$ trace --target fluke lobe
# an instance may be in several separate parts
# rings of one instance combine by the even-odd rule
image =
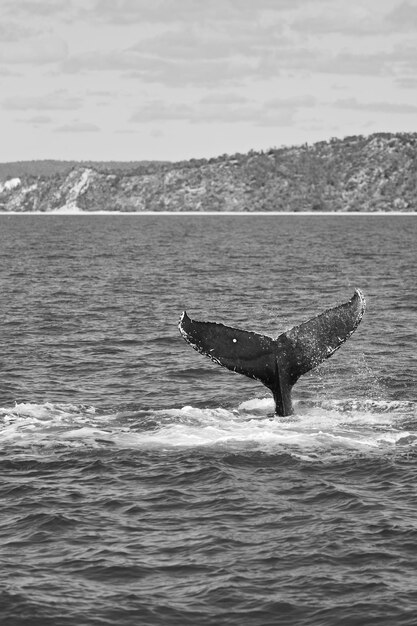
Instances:
[[[179,329],[184,339],[197,351],[209,357],[215,362],[233,371],[258,380],[271,390],[275,401],[277,415],[286,416],[293,413],[291,394],[292,388],[300,376],[312,369],[328,358],[346,341],[359,325],[365,310],[365,299],[360,290],[356,289],[352,299],[345,303],[330,309],[282,334],[276,339],[256,333],[233,328],[219,323],[193,321],[184,310],[179,323]]]

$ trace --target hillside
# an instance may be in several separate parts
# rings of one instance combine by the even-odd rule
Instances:
[[[106,162],[96,161],[71,161],[49,160],[38,160],[36,161],[24,161],[0,163],[0,183],[15,177],[38,177],[47,178],[56,175],[67,175],[73,168],[91,168],[103,173],[120,172],[128,172],[144,170],[149,171],[153,169],[155,170],[166,163],[155,161],[134,161],[128,162],[110,161]]]
[[[399,134],[379,133],[368,137],[356,136],[308,145],[241,154],[181,162],[83,163],[48,161],[0,164],[0,211],[40,211],[45,212],[61,210],[104,211],[288,211],[417,211],[417,134]]]

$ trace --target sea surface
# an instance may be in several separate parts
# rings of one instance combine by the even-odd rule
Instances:
[[[144,626],[148,625],[257,626],[414,626],[417,622],[417,389],[416,381],[417,315],[417,216],[326,216],[132,215],[108,216],[0,215],[0,623],[9,626]],[[364,292],[368,306],[360,327],[333,357],[294,386],[295,416],[276,417],[270,392],[259,383],[223,369],[191,349],[181,338],[176,325],[184,308],[193,319],[217,321],[274,336],[332,306],[350,299],[357,287]]]

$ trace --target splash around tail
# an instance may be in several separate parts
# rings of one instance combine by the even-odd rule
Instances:
[[[353,296],[349,301],[330,309],[282,334],[276,339],[256,333],[230,327],[220,323],[194,321],[183,311],[179,324],[179,330],[184,339],[197,351],[230,370],[260,381],[273,393],[276,414],[284,417],[293,413],[291,397],[292,388],[299,378],[331,356],[349,338],[359,325],[365,310],[365,298],[360,290],[356,289]]]

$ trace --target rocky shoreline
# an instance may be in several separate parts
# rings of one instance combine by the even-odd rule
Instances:
[[[193,160],[177,163],[149,163],[120,167],[116,164],[76,164],[66,171],[54,171],[53,161],[48,171],[38,175],[34,174],[29,165],[25,168],[18,164],[14,166],[19,175],[13,170],[13,164],[7,164],[8,175],[0,177],[0,212],[7,212],[165,212],[282,212],[413,212],[417,210],[417,133],[388,134],[379,133],[368,137],[356,136],[287,148],[274,148],[264,152],[251,151],[247,154],[225,155],[212,159]]]

